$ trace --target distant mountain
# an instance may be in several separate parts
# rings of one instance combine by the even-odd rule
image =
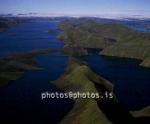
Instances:
[[[13,17],[15,15],[11,14],[0,14],[0,17]]]

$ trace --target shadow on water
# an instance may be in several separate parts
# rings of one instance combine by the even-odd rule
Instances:
[[[131,115],[129,111],[124,108],[117,100],[115,96],[113,99],[109,99],[109,98],[97,100],[97,104],[98,104],[100,110],[102,110],[108,119],[114,124],[149,124],[150,122],[150,118],[148,117],[144,117],[136,118]],[[94,83],[96,88],[99,92],[100,94],[106,92],[106,91],[109,92],[109,90],[105,87],[96,83]]]
[[[109,101],[99,101],[97,102],[99,107],[105,114],[110,121],[114,123],[112,124],[148,124],[150,123],[150,119],[149,117],[145,117],[135,118],[126,110],[118,103],[112,100],[107,100]]]
[[[90,55],[88,56],[82,57],[82,60],[86,62],[87,62],[88,66],[89,66],[97,73],[103,77],[111,82],[114,86],[114,92],[119,102],[125,108],[129,110],[135,110],[145,107],[143,106],[148,106],[150,103],[150,96],[149,98],[150,90],[149,91],[150,83],[149,84],[150,77],[150,69],[141,67],[139,66],[140,62],[140,61],[132,59],[106,57],[97,55]]]
[[[1,111],[0,117],[1,115],[0,123],[7,124],[38,124],[58,124],[64,117],[72,107],[67,110],[60,112],[58,109],[61,107],[55,108],[54,108],[56,112],[57,110],[59,115],[59,116],[55,114],[52,113],[54,110],[51,110],[47,108],[47,104],[44,108],[42,104],[41,106],[30,107],[26,105],[26,107],[19,106],[17,107],[8,106],[10,107],[6,108],[5,107],[0,109]],[[55,102],[68,102],[73,103],[73,101],[69,100],[63,101],[65,100],[52,100]]]

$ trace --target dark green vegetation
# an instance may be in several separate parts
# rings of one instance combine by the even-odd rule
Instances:
[[[0,60],[0,86],[4,86],[8,84],[10,82],[8,81],[16,80],[21,77],[24,73],[25,70],[41,70],[41,68],[37,67],[36,62],[34,59],[35,56],[42,54],[46,54],[51,52],[58,51],[57,49],[37,49],[27,52],[21,52],[12,54],[3,59]]]
[[[64,41],[64,43],[68,46],[74,47],[93,48],[99,48],[103,50],[99,53],[102,55],[120,57],[124,57],[138,59],[145,61],[140,65],[147,67],[150,67],[150,58],[149,60],[150,54],[150,33],[144,33],[133,30],[123,25],[115,23],[102,23],[94,21],[83,19],[78,19],[78,20],[62,22],[60,26],[63,31],[59,36],[60,39]]]
[[[7,18],[5,17],[6,18],[0,17],[0,32],[4,31],[11,27],[24,22],[27,21],[27,20],[19,18],[14,18],[16,17],[9,18],[11,17]]]

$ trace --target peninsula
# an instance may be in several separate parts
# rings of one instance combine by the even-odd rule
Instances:
[[[85,49],[88,48],[97,48],[101,49],[100,54],[101,55],[119,57],[128,58],[132,58],[141,60],[141,64],[139,65],[146,67],[150,67],[150,34],[148,33],[140,32],[130,28],[122,24],[116,23],[104,22],[106,23],[99,22],[92,20],[88,19],[84,19],[80,18],[82,19],[77,19],[65,21],[60,24],[60,27],[63,31],[59,36],[60,39],[63,40],[66,46],[77,47],[81,47]]]
[[[41,70],[41,68],[37,67],[37,64],[35,60],[34,61],[34,57],[42,54],[47,54],[51,52],[55,52],[60,50],[58,49],[48,48],[46,49],[35,49],[31,51],[27,52],[22,52],[14,53],[2,59],[0,59],[0,87],[3,86],[7,85],[10,82],[8,81],[16,80],[21,77],[22,77],[22,76],[26,70]]]

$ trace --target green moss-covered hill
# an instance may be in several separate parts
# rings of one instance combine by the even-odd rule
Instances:
[[[97,83],[108,90],[112,91],[113,89],[113,85],[108,81],[104,79],[91,70],[90,68],[82,63],[81,63],[76,60],[71,60],[69,64],[69,66],[64,74],[58,79],[52,82],[53,83],[60,89],[66,92],[70,92],[70,91],[74,92],[78,92],[83,93],[83,92],[98,93],[94,83]],[[67,116],[61,121],[61,124],[111,124],[111,123],[103,112],[99,108],[95,99],[75,99],[75,103],[74,106]]]
[[[116,98],[115,97],[110,99],[109,98],[105,99],[100,98],[96,99],[92,98],[84,98],[86,99],[80,98],[74,99],[74,105],[72,109],[70,111],[63,119],[60,123],[61,124],[138,124],[136,123],[141,124],[145,123],[145,121],[139,120],[138,116],[137,119],[131,111],[131,113],[126,110],[118,103]],[[75,93],[79,92],[80,93],[87,93],[87,92],[91,93],[95,93],[104,94],[104,92],[113,92],[113,85],[108,81],[96,73],[84,63],[74,58],[69,60],[68,66],[66,70],[63,75],[58,78],[57,80],[53,81],[50,82],[57,86],[56,87],[60,89],[66,93],[72,92]],[[149,113],[148,109],[145,110],[145,112]]]
[[[120,24],[114,23],[103,23],[94,21],[79,19],[75,21],[70,21],[62,22],[60,26],[63,31],[59,36],[60,39],[64,41],[65,44],[72,46],[78,46],[86,48],[98,48],[102,49],[101,53],[99,54],[109,56],[124,57],[131,58],[140,59],[144,61],[141,65],[143,66],[150,67],[150,58],[149,60],[150,54],[150,33],[145,33],[139,32],[129,28],[126,26]]]

